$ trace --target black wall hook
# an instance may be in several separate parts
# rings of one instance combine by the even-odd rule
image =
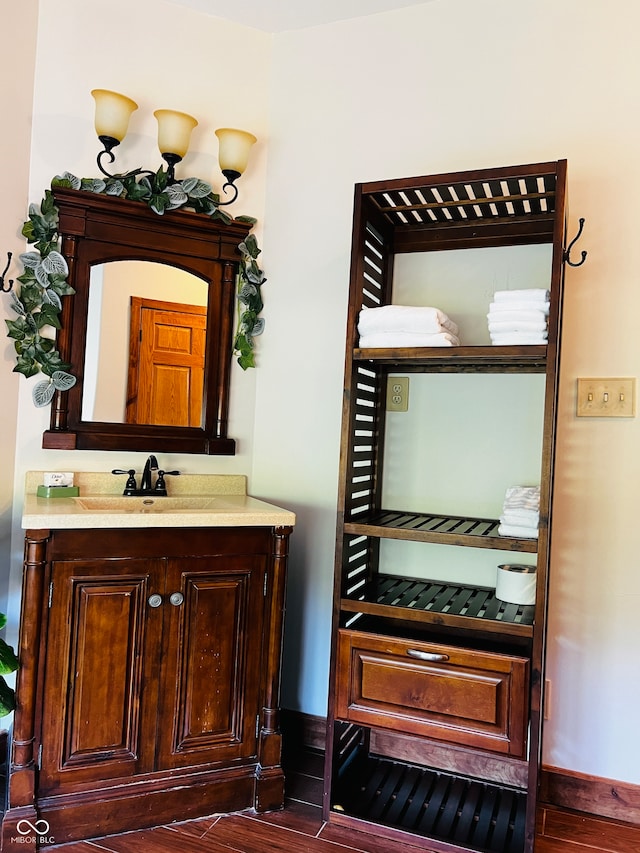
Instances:
[[[7,273],[11,262],[12,256],[12,252],[7,251],[7,263],[3,272],[0,276],[0,291],[5,292],[10,292],[13,286],[13,280],[8,280],[8,286],[5,287],[5,276]]]
[[[566,263],[573,267],[581,266],[585,261],[587,256],[587,252],[583,250],[581,253],[581,260],[577,262],[571,262],[570,255],[571,249],[581,236],[585,220],[584,218],[579,218],[579,228],[577,234],[569,244],[564,254],[564,259]]]

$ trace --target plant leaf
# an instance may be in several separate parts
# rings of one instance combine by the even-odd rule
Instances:
[[[41,262],[35,269],[35,276],[38,283],[42,288],[46,289],[49,285],[48,273]]]
[[[45,380],[36,384],[32,391],[32,398],[35,406],[39,408],[44,407],[50,403],[55,393],[55,387],[52,381]]]
[[[8,686],[5,680],[0,675],[0,716],[5,716],[15,710],[16,704],[14,690]]]
[[[42,261],[42,265],[48,274],[53,275],[59,275],[63,277],[67,276],[69,271],[67,263],[63,255],[57,251],[51,251]]]
[[[66,371],[58,370],[52,374],[52,383],[57,390],[64,391],[68,390],[76,384],[76,377]]]
[[[41,257],[39,252],[28,252],[20,255],[19,257],[21,262],[26,268],[35,270],[41,261]]]
[[[188,200],[187,194],[179,183],[168,185],[163,193],[168,197],[168,202],[167,209],[175,209],[185,204]]]
[[[4,640],[0,639],[0,674],[7,674],[13,672],[18,669],[19,663],[18,659],[12,647],[5,642]]]
[[[264,330],[266,322],[264,318],[256,318],[253,327],[251,331],[252,336],[258,336],[262,334]]]
[[[106,185],[105,181],[99,178],[95,178],[87,179],[86,178],[81,180],[81,190],[92,192],[98,194],[104,192]]]
[[[192,178],[186,180],[193,183],[189,183],[189,190],[185,186],[185,190],[190,198],[197,199],[201,199],[207,197],[212,193],[212,189],[211,185],[199,179]],[[185,183],[184,181],[183,181],[183,188]]]

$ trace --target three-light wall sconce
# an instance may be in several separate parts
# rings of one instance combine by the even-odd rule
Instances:
[[[95,100],[95,130],[104,148],[97,156],[97,164],[102,174],[110,178],[152,173],[140,168],[122,175],[112,175],[105,168],[101,160],[107,155],[110,164],[116,160],[112,150],[121,143],[126,136],[131,115],[138,108],[138,104],[127,96],[105,89],[94,89],[91,93]],[[154,111],[158,124],[158,146],[162,157],[168,165],[167,175],[169,183],[175,183],[175,167],[184,157],[188,150],[192,131],[199,124],[194,117],[182,112],[164,109]],[[232,191],[234,196],[219,205],[231,204],[237,198],[238,192],[235,182],[242,174],[246,168],[251,147],[257,141],[254,135],[246,131],[230,128],[222,128],[215,131],[219,144],[219,164],[226,181],[222,188],[223,192]]]

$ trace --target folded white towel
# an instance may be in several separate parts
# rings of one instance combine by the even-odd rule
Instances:
[[[547,342],[547,332],[536,332],[515,331],[511,332],[495,332],[490,334],[492,345],[545,345]]]
[[[375,332],[388,331],[398,331],[416,333],[436,333],[447,331],[458,336],[458,327],[444,312],[437,308],[433,307],[394,305],[386,305],[375,308],[363,308],[359,313],[358,330],[361,335]]]
[[[536,302],[541,302],[548,301],[549,297],[549,291],[545,289],[521,289],[519,290],[512,290],[496,291],[494,294],[494,301],[501,302],[517,301]]]
[[[490,319],[488,323],[488,328],[490,332],[513,332],[517,331],[534,332],[547,332],[547,326],[546,320],[524,320],[506,321]]]
[[[526,311],[528,312],[533,311],[539,312],[548,316],[550,303],[547,301],[533,301],[529,302],[517,300],[491,302],[489,307],[491,313],[502,313]]]
[[[508,512],[505,511],[500,517],[500,523],[504,526],[515,526],[533,529],[537,529],[539,525],[539,513],[533,513],[529,516],[522,516],[510,511]]]
[[[534,486],[514,485],[516,486],[507,487],[503,504],[503,509],[524,509],[538,511],[540,499],[540,486]]]
[[[445,332],[428,334],[388,331],[360,335],[359,346],[363,348],[394,348],[417,347],[445,347],[458,346],[460,341],[453,333]]]
[[[517,538],[538,538],[538,530],[533,528],[516,526],[514,525],[507,525],[499,524],[498,531],[499,536],[505,536]]]

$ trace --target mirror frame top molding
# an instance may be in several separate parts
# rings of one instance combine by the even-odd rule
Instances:
[[[62,237],[61,250],[69,266],[68,280],[76,293],[64,297],[57,343],[62,359],[71,365],[78,382],[67,391],[57,391],[52,402],[50,429],[43,434],[43,447],[53,449],[155,451],[223,455],[235,455],[235,441],[227,435],[236,282],[240,261],[238,246],[248,235],[252,225],[243,221],[222,222],[200,213],[179,209],[159,215],[140,202],[78,190],[55,188],[53,194],[59,213],[59,232]],[[90,270],[94,264],[123,260],[149,261],[180,268],[202,279],[208,286],[207,324],[202,427],[184,427],[83,421],[81,416],[85,358]]]

